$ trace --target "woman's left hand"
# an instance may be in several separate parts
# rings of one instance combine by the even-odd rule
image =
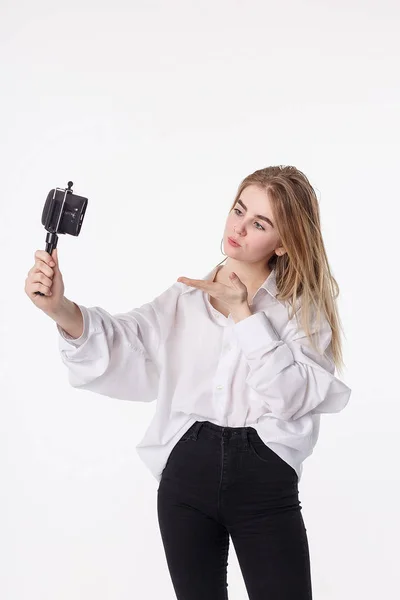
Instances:
[[[243,305],[248,305],[248,292],[246,287],[235,273],[231,272],[229,276],[232,286],[225,285],[219,282],[214,282],[203,280],[190,279],[185,277],[179,277],[176,281],[182,282],[189,286],[198,288],[208,293],[214,298],[226,304],[228,308],[233,310]]]

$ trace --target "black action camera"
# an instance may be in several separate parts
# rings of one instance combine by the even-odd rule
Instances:
[[[56,188],[51,190],[48,195],[43,209],[41,221],[47,231],[46,242],[46,251],[51,255],[53,250],[57,247],[58,238],[58,234],[67,234],[77,236],[79,235],[88,202],[87,198],[73,194],[72,189],[73,182],[69,180],[67,188]],[[40,292],[34,292],[38,295],[45,296]]]

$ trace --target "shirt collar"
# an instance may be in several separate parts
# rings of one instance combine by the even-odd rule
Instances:
[[[278,291],[276,284],[276,273],[274,268],[259,288],[259,289],[263,288],[275,299]],[[215,275],[217,270],[221,265],[217,265],[216,267],[209,272],[203,277],[201,279],[208,281],[212,281]],[[202,291],[198,288],[185,285],[187,284],[182,284],[186,289],[181,293],[184,294],[189,293],[195,291]]]

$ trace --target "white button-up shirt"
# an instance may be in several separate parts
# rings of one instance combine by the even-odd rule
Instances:
[[[128,312],[112,315],[100,307],[88,307],[78,304],[83,316],[84,330],[79,338],[73,339],[57,324],[61,357],[68,370],[68,380],[71,386],[119,399],[143,402],[156,401],[156,411],[144,437],[136,447],[139,456],[158,481],[172,449],[186,431],[198,420],[231,427],[252,426],[265,444],[295,469],[300,481],[304,459],[311,454],[318,438],[321,413],[337,413],[348,404],[351,389],[336,377],[331,351],[331,329],[324,316],[319,327],[319,345],[324,356],[317,353],[310,347],[305,332],[298,328],[295,316],[289,321],[287,302],[278,301],[275,274],[273,269],[252,299],[251,309],[253,314],[235,323],[231,315],[225,317],[211,305],[208,292],[176,282],[152,301]],[[218,266],[202,279],[213,280]]]

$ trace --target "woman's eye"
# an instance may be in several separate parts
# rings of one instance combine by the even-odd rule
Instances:
[[[236,215],[238,213],[242,214],[242,211],[236,208],[234,208],[234,211],[237,211]],[[257,225],[259,225],[262,230],[266,230],[265,229],[264,227],[260,225],[261,224],[257,222],[256,221]]]

